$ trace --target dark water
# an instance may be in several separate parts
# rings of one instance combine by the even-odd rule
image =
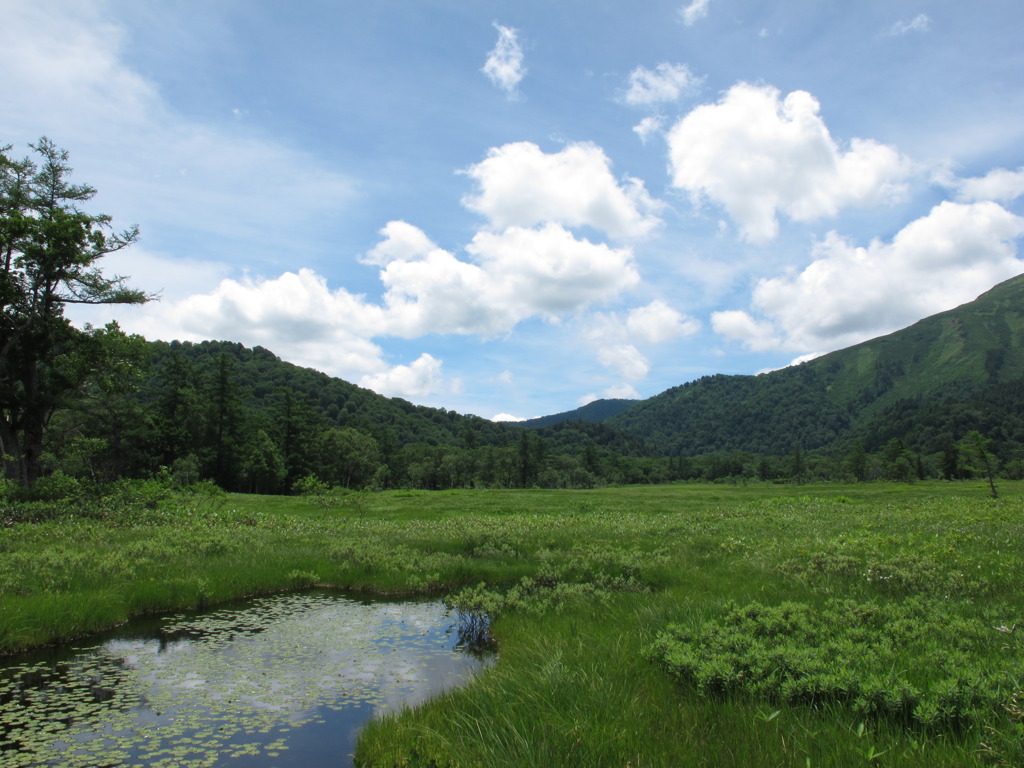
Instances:
[[[261,768],[284,766],[350,766],[358,730],[369,718],[420,702],[442,690],[461,684],[491,661],[491,654],[463,646],[454,620],[440,603],[363,601],[324,591],[259,599],[226,609],[135,624],[93,645],[41,656],[8,659],[0,669],[0,767],[13,768],[32,766],[174,766],[231,766]]]

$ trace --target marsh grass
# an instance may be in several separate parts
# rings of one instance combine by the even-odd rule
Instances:
[[[155,507],[86,519],[68,515],[0,528],[0,648],[9,649],[67,638],[118,623],[133,614],[167,612],[315,584],[382,592],[440,594],[469,619],[482,616],[500,645],[500,661],[469,686],[370,724],[361,737],[356,760],[363,765],[861,766],[867,764],[922,766],[1016,765],[1024,762],[1018,632],[1024,633],[1024,599],[1018,585],[1024,559],[1024,485],[1005,482],[1000,500],[991,500],[984,485],[922,483],[911,486],[651,486],[579,491],[394,492],[366,495],[361,514],[325,514],[302,498],[230,496],[222,505],[162,501]],[[944,676],[908,666],[914,658],[944,658],[982,681],[958,715],[942,716]],[[849,604],[907,625],[902,636],[860,626],[840,633],[834,612]],[[755,644],[787,603],[806,630]],[[839,674],[847,688],[845,695],[807,693],[811,674]],[[903,679],[919,693],[890,707],[888,695]],[[752,659],[765,673],[760,683],[751,682]],[[736,621],[752,611],[766,617],[761,623]],[[709,672],[723,661],[733,663],[717,679]],[[821,660],[851,662],[820,670]]]

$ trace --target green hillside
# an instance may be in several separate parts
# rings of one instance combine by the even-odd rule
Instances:
[[[673,388],[645,401],[602,400],[575,411],[522,424],[505,424],[389,398],[320,372],[286,363],[267,350],[229,342],[179,343],[123,338],[119,366],[83,389],[75,405],[57,412],[46,435],[45,473],[94,482],[157,476],[166,471],[183,480],[210,479],[224,489],[263,493],[286,492],[309,475],[345,488],[592,487],[603,484],[727,478],[848,477],[849,469],[837,456],[848,455],[857,443],[886,467],[894,462],[881,456],[895,442],[918,476],[951,476],[943,456],[972,429],[984,433],[1004,468],[1013,466],[1012,477],[1024,472],[1024,276],[999,285],[970,304],[926,319],[906,329],[799,365],[759,376],[710,376]],[[812,470],[784,460],[797,449],[815,454]]]
[[[711,376],[670,389],[603,422],[642,438],[662,453],[677,456],[736,450],[780,455],[799,445],[806,449],[840,449],[859,439],[871,451],[895,436],[917,450],[933,453],[971,429],[980,429],[994,439],[996,446],[1009,442],[1024,442],[1024,276],[1018,276],[995,287],[972,302],[923,320],[903,330],[825,355],[800,365],[757,376]]]

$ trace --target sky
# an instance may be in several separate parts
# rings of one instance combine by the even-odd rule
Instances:
[[[101,261],[106,272],[160,297],[142,307],[84,307],[68,312],[77,324],[110,322],[150,339],[233,340],[391,396],[487,418],[522,419],[570,410],[600,397],[645,398],[708,374],[757,374],[885,334],[974,299],[993,285],[1024,272],[1024,21],[1018,0],[861,0],[857,2],[706,0],[625,2],[609,0],[379,0],[371,3],[301,0],[0,0],[0,142],[21,158],[44,135],[69,152],[75,180],[99,190],[86,209],[111,215],[116,229],[139,225],[140,242]]]

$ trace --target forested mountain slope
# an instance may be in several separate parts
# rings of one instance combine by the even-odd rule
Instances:
[[[604,479],[617,482],[648,478],[653,471],[638,458],[652,453],[642,440],[600,424],[572,422],[534,431],[451,411],[414,405],[400,398],[388,398],[345,381],[282,361],[267,349],[228,342],[141,342],[145,361],[135,366],[142,373],[135,392],[92,392],[82,409],[64,412],[51,431],[49,449],[53,466],[68,474],[89,474],[106,478],[150,476],[164,466],[179,474],[211,479],[226,489],[262,492],[287,491],[308,474],[344,487],[396,487],[449,488],[475,485],[529,487],[534,485],[590,487]],[[619,457],[637,458],[622,465]]]
[[[711,376],[670,389],[602,422],[642,438],[662,454],[687,455],[736,450],[768,454],[784,454],[798,444],[806,449],[843,448],[858,439],[871,451],[895,436],[919,451],[935,452],[974,428],[993,438],[995,447],[1007,442],[1024,442],[1024,275],[998,285],[969,304],[930,317],[900,331],[825,355],[800,365],[757,376]]]
[[[178,343],[123,339],[134,361],[85,389],[76,407],[60,411],[51,423],[46,446],[47,471],[96,480],[155,476],[166,469],[182,479],[211,479],[225,489],[265,493],[285,492],[310,475],[346,488],[589,487],[608,482],[645,482],[732,477],[805,477],[807,472],[780,459],[806,450],[819,456],[816,476],[846,477],[843,457],[856,453],[906,455],[918,476],[956,475],[942,458],[972,429],[984,433],[1001,462],[1024,474],[1024,276],[999,285],[970,304],[926,319],[906,329],[796,366],[760,376],[710,376],[673,388],[645,401],[605,401],[559,416],[554,424],[530,428],[414,405],[283,361],[267,350],[229,342]]]
[[[270,351],[261,347],[249,348],[237,343],[221,341],[196,343],[180,342],[153,342],[153,368],[155,376],[149,387],[152,397],[175,376],[180,381],[169,383],[192,388],[200,386],[201,370],[212,371],[224,360],[233,392],[249,407],[257,410],[278,411],[287,408],[289,398],[332,427],[352,427],[368,433],[385,435],[397,444],[422,443],[433,445],[456,445],[468,441],[474,444],[501,444],[518,438],[518,433],[510,425],[492,422],[476,416],[416,405],[399,398],[389,398],[341,379],[283,361]]]

